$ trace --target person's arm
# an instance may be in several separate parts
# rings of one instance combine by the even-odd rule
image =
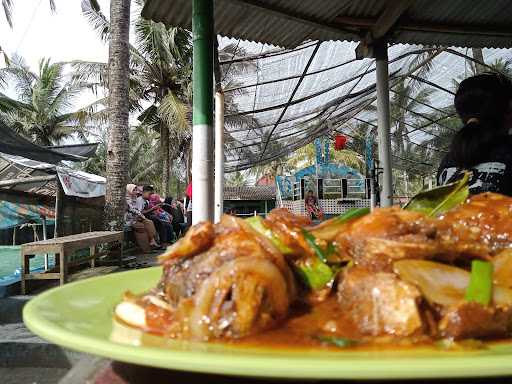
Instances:
[[[140,197],[138,197],[136,202],[137,208],[142,214],[145,214],[150,213],[156,209],[161,205],[159,204],[157,204],[150,208],[145,208],[145,204],[146,202],[144,198]]]
[[[131,214],[140,219],[140,218],[144,218],[144,216],[141,212],[141,211],[136,208],[132,205],[128,203],[127,206],[127,212]]]
[[[161,207],[162,205],[162,203],[159,203],[143,211],[143,213],[149,213]]]

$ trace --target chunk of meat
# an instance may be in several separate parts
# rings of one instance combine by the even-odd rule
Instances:
[[[199,340],[207,340],[213,337],[219,337],[238,338],[270,328],[286,317],[291,300],[286,280],[277,267],[268,260],[242,256],[225,264],[211,275],[201,286],[193,299],[193,307],[187,306],[183,319],[188,325],[186,331],[188,337]]]
[[[465,203],[446,213],[437,219],[438,237],[445,253],[457,257],[461,255],[486,259],[503,249],[512,246],[512,198],[494,193],[483,193],[472,197]]]
[[[442,318],[439,323],[439,331],[444,337],[448,337],[456,339],[473,338],[505,337],[509,335],[512,327],[512,308],[506,308],[486,307],[478,303],[472,302],[463,302],[449,309],[448,309]]]
[[[376,336],[388,334],[401,337],[421,334],[423,325],[418,306],[421,296],[417,288],[410,284],[400,280],[393,273],[379,272],[375,273],[360,267],[350,268],[344,275],[342,281],[338,286],[338,301],[341,307],[349,316],[362,334]]]
[[[438,246],[436,239],[436,229],[433,220],[420,213],[402,210],[398,207],[375,209],[372,213],[354,221],[345,231],[339,233],[336,239],[339,251],[344,252],[354,260],[355,264],[373,271],[391,271],[393,262],[402,259],[418,259],[430,257],[436,254]]]
[[[193,257],[171,258],[164,263],[164,271],[159,288],[166,300],[176,311],[175,319],[180,323],[180,334],[191,338],[203,340],[213,337],[224,337],[237,338],[273,326],[286,315],[290,304],[296,297],[296,285],[293,274],[285,259],[268,240],[254,231],[242,220],[235,217],[225,215],[215,227],[215,236],[210,247]]]
[[[201,222],[189,228],[184,237],[171,246],[167,248],[166,252],[159,257],[159,261],[162,263],[168,260],[194,256],[207,249],[212,245],[215,235],[214,225],[210,222]]]

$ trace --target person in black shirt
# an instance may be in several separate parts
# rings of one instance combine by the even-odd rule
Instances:
[[[466,170],[471,172],[469,187],[470,194],[476,194],[484,192],[496,192],[512,196],[512,138],[509,131],[512,127],[512,82],[503,75],[494,73],[484,73],[466,79],[462,81],[456,93],[454,102],[456,110],[465,126],[455,134],[448,152],[441,162],[437,175],[438,186],[453,182],[461,178]]]
[[[169,213],[173,218],[172,222],[173,230],[177,237],[182,236],[186,232],[187,226],[185,222],[183,211],[179,204],[181,204],[177,201],[173,201],[173,197],[165,197],[165,203],[162,208]]]

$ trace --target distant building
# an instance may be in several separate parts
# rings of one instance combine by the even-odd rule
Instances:
[[[224,211],[227,213],[231,213],[241,217],[250,216],[256,214],[264,216],[272,209],[275,207],[276,189],[274,184],[270,185],[261,185],[234,187],[226,186],[224,189]]]

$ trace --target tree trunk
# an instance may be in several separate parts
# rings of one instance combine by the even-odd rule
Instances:
[[[107,180],[105,202],[105,229],[110,230],[122,230],[124,222],[126,186],[128,175],[129,151],[129,105],[128,101],[129,87],[129,38],[130,16],[130,0],[111,0],[110,5],[111,35],[109,49],[108,77],[109,81],[109,103],[108,107],[110,128],[109,132],[106,165],[106,176]]]
[[[170,195],[170,157],[169,134],[169,128],[166,123],[162,123],[160,127],[160,147],[163,165],[162,186],[162,194],[166,197]]]
[[[478,62],[484,63],[483,50],[480,48],[472,48],[472,52],[473,56],[474,59],[480,61]],[[474,63],[475,70],[475,74],[479,74],[485,72],[486,68],[482,65],[478,63]]]

